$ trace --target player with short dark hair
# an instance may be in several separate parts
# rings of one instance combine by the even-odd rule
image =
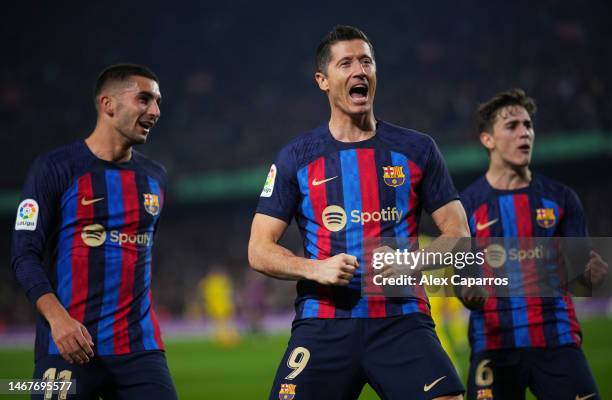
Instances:
[[[278,369],[269,399],[356,399],[366,382],[384,399],[460,399],[464,390],[453,366],[435,334],[426,296],[423,290],[410,297],[389,298],[362,294],[361,289],[373,249],[385,238],[409,241],[416,239],[422,208],[431,213],[443,236],[468,237],[467,219],[440,153],[431,137],[375,118],[373,108],[377,79],[373,47],[363,32],[350,26],[338,26],[322,40],[317,50],[315,79],[320,89],[327,95],[331,111],[330,121],[296,138],[281,150],[270,170],[253,221],[248,253],[250,264],[255,270],[275,278],[297,280],[296,315],[288,348]],[[305,257],[297,256],[277,243],[294,217],[302,233]]]
[[[115,86],[123,84],[130,86],[130,77],[137,76],[147,78],[155,82],[159,82],[157,75],[146,66],[134,64],[115,64],[104,69],[97,78],[94,90],[94,102],[96,109],[98,109],[99,103],[99,96],[110,86]]]
[[[318,46],[315,55],[315,63],[318,72],[325,73],[331,57],[331,48],[336,42],[343,41],[360,40],[366,43],[369,47],[372,58],[375,58],[374,49],[370,41],[365,34],[365,33],[355,27],[349,26],[338,25],[331,31],[326,34]]]
[[[472,351],[468,387],[468,399],[524,399],[527,386],[539,398],[564,399],[599,399],[596,386],[581,348],[582,336],[571,298],[567,296],[542,296],[534,270],[538,264],[528,260],[521,262],[506,261],[505,269],[515,277],[514,286],[521,293],[510,292],[508,297],[489,297],[481,308],[471,310],[469,336]],[[460,195],[469,219],[472,236],[479,238],[501,237],[508,238],[584,237],[588,236],[582,207],[576,193],[571,189],[547,177],[532,173],[529,167],[534,143],[534,131],[533,120],[536,110],[535,102],[520,89],[513,89],[498,94],[478,107],[477,118],[481,144],[487,149],[490,159],[488,171]],[[593,284],[601,283],[607,272],[607,265],[596,252],[591,252],[584,277]],[[485,263],[483,275],[497,276],[499,270]]]
[[[85,139],[59,148],[36,159],[27,176],[18,210],[12,242],[12,265],[18,281],[38,311],[36,333],[34,378],[55,381],[72,379],[76,381],[76,398],[87,399],[150,399],[176,399],[176,394],[163,352],[164,347],[156,317],[152,307],[151,284],[151,252],[164,200],[167,179],[165,169],[133,149],[134,145],[144,143],[160,116],[161,96],[157,78],[146,66],[119,64],[106,68],[97,81],[95,91],[97,122],[94,131]],[[43,398],[51,398],[50,392]]]

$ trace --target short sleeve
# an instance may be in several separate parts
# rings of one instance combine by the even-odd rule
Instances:
[[[297,168],[289,148],[284,148],[278,155],[274,163],[269,170],[264,186],[262,190],[256,212],[274,217],[290,223],[297,210],[299,199],[299,186],[297,180]]]
[[[583,208],[579,198],[573,189],[567,188],[565,196],[565,206],[559,229],[560,236],[565,237],[588,237],[588,232]]]
[[[430,144],[429,155],[423,173],[423,182],[421,190],[421,197],[425,210],[430,214],[439,208],[451,201],[459,199],[458,194],[454,186],[446,165],[438,148],[432,138]]]

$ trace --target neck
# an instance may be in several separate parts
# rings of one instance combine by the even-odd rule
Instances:
[[[344,142],[356,142],[366,140],[374,136],[376,129],[376,121],[372,111],[363,114],[355,115],[349,115],[333,108],[329,124],[329,128],[332,135],[336,140]]]
[[[127,142],[118,132],[111,127],[104,127],[97,123],[96,127],[89,137],[84,140],[86,144],[95,156],[103,160],[111,162],[126,162],[130,160],[132,156],[132,145]]]
[[[505,167],[495,166],[492,162],[485,176],[488,182],[494,189],[503,190],[514,190],[528,187],[532,179],[532,175],[528,166],[512,168],[513,167]]]

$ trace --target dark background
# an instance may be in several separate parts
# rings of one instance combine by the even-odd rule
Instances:
[[[477,141],[472,115],[478,103],[509,87],[520,87],[537,100],[536,147],[544,155],[547,148],[538,148],[538,140],[549,138],[559,144],[592,132],[603,138],[603,145],[569,159],[559,155],[537,164],[533,168],[573,187],[583,201],[592,235],[609,237],[612,231],[610,164],[612,147],[612,55],[609,2],[604,1],[570,2],[550,1],[532,2],[475,1],[319,3],[307,2],[194,2],[50,3],[26,2],[4,5],[0,17],[0,195],[2,204],[0,238],[0,330],[31,324],[33,309],[15,283],[9,263],[9,240],[18,201],[15,197],[34,158],[41,153],[88,135],[94,127],[93,86],[98,73],[107,65],[119,62],[145,63],[159,75],[163,99],[161,119],[140,151],[166,165],[171,180],[168,199],[156,243],[154,263],[154,295],[162,318],[185,316],[194,299],[197,281],[216,264],[233,276],[238,291],[253,276],[246,264],[246,240],[258,193],[209,199],[186,199],[176,188],[175,184],[213,173],[226,173],[226,186],[232,188],[231,174],[269,166],[280,147],[294,136],[328,120],[328,101],[314,84],[314,52],[321,37],[336,24],[351,24],[365,30],[375,47],[379,83],[375,108],[377,117],[433,135],[446,157]],[[268,304],[271,313],[290,310],[292,283],[272,282],[268,290],[281,300]],[[484,171],[486,163],[476,168],[450,169],[459,190]],[[293,230],[287,239],[290,246],[299,248],[299,240]]]

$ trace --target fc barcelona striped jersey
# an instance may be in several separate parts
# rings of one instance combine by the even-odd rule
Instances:
[[[151,254],[154,237],[164,201],[166,174],[162,166],[133,151],[131,160],[124,163],[112,163],[97,158],[82,140],[38,158],[32,167],[27,178],[18,212],[12,243],[12,264],[18,281],[34,304],[42,294],[53,292],[73,318],[85,325],[95,343],[94,352],[101,356],[125,354],[146,350],[163,350],[163,345],[157,320],[152,308],[151,285]],[[51,337],[49,324],[40,314],[37,319],[35,355],[37,359],[46,355],[60,353]]]
[[[295,218],[302,235],[305,257],[313,259],[325,259],[340,253],[346,253],[357,257],[360,266],[347,287],[327,286],[308,280],[301,280],[297,282],[296,318],[377,318],[421,312],[429,314],[429,305],[422,287],[414,296],[398,298],[386,298],[382,296],[362,296],[361,289],[364,267],[370,262],[371,252],[366,251],[367,246],[373,247],[380,238],[393,238],[400,242],[406,242],[417,237],[421,209],[430,213],[458,197],[440,153],[432,139],[426,135],[378,120],[375,136],[367,140],[351,143],[337,141],[331,134],[327,124],[298,137],[280,151],[270,171],[256,211],[289,222]]]
[[[479,238],[494,237],[587,237],[587,232],[582,207],[576,194],[571,189],[544,176],[533,174],[529,187],[516,190],[499,190],[492,188],[484,176],[478,179],[462,193],[461,199],[467,214],[472,236]],[[575,344],[580,345],[581,333],[571,298],[567,296],[559,297],[527,297],[518,295],[507,297],[490,297],[482,310],[471,311],[469,334],[470,343],[474,352],[499,349],[534,347],[552,347]],[[528,260],[507,266],[509,275],[513,270],[523,289],[538,282],[530,281],[527,263],[535,264]],[[494,271],[485,263],[483,273],[493,277]]]

